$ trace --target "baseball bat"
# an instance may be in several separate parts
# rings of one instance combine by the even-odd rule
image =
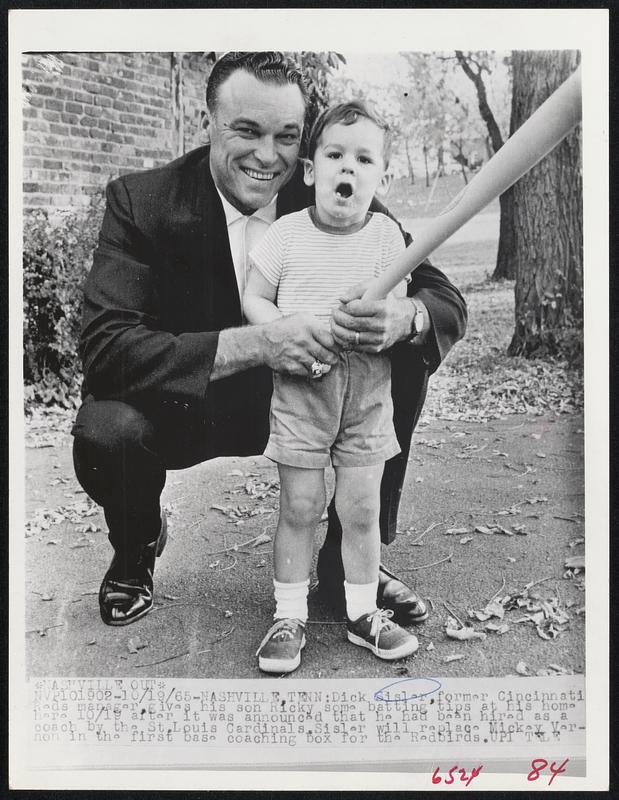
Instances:
[[[581,68],[579,67],[514,133],[462,191],[439,216],[432,220],[409,247],[397,257],[384,273],[370,283],[362,299],[371,300],[384,298],[397,284],[408,276],[427,256],[491,201],[509,188],[555,147],[581,121]]]

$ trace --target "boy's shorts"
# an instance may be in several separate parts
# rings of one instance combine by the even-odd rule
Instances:
[[[369,354],[352,351],[340,353],[338,362],[320,379],[291,376],[273,373],[274,385],[270,417],[270,436],[264,455],[278,463],[302,468],[319,469],[330,465],[349,467],[369,466],[384,462],[401,451],[394,430],[390,375],[392,371],[388,354]]]

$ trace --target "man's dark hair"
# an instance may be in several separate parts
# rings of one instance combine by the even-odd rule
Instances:
[[[388,164],[391,152],[392,134],[388,125],[371,109],[363,102],[358,99],[330,107],[321,113],[312,127],[309,137],[307,152],[307,158],[313,159],[319,139],[326,128],[335,124],[352,125],[361,118],[368,119],[384,132],[383,155],[385,168]]]
[[[238,70],[243,70],[254,76],[260,81],[281,85],[289,84],[298,86],[301,92],[304,104],[307,109],[309,98],[309,89],[299,66],[293,59],[281,52],[274,51],[258,52],[235,52],[227,52],[214,65],[209,78],[206,90],[206,104],[209,111],[213,112],[216,106],[219,88],[232,73]]]

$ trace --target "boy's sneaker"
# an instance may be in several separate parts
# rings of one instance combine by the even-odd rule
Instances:
[[[387,660],[396,660],[412,654],[418,649],[418,641],[416,637],[392,621],[393,610],[377,610],[354,621],[348,620],[347,627],[348,640],[357,645],[371,650],[377,657]]]
[[[301,651],[305,645],[305,624],[298,619],[287,619],[278,619],[270,629],[262,641],[256,653],[259,658],[258,662],[260,670],[271,673],[286,673],[294,671],[300,664],[301,658]]]

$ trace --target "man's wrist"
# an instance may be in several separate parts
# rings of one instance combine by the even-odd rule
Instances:
[[[427,333],[430,328],[430,320],[428,310],[423,302],[413,297],[407,297],[406,299],[411,310],[410,324],[405,341],[418,341],[419,343],[425,339]]]
[[[220,332],[217,349],[210,378],[212,380],[217,380],[253,367],[264,365],[266,361],[265,355],[267,350],[265,335],[266,324],[227,329]]]

